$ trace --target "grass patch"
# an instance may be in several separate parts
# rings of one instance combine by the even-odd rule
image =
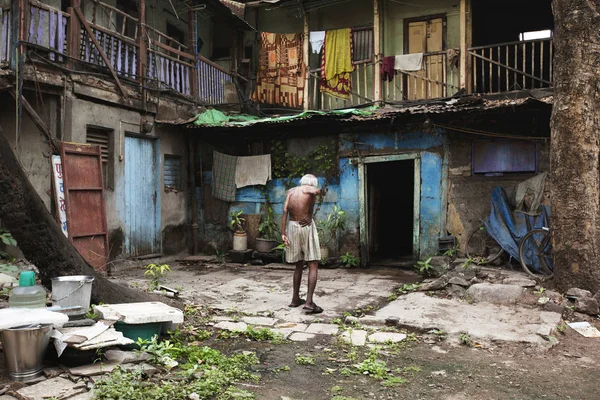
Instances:
[[[297,355],[295,359],[296,363],[300,365],[314,365],[315,363],[315,361],[313,357],[311,356],[301,355]]]

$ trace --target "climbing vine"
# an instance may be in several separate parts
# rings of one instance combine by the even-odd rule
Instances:
[[[273,166],[273,174],[274,178],[279,178],[283,180],[285,186],[289,189],[294,185],[293,180],[298,178],[309,172],[317,176],[324,176],[326,181],[326,185],[338,174],[336,149],[326,145],[321,145],[303,157],[293,156],[288,152],[286,143],[280,140],[273,140],[271,143]]]

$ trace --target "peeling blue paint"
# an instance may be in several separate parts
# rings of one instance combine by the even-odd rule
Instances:
[[[443,131],[436,131],[432,133],[416,132],[411,133],[381,134],[377,133],[356,135],[344,134],[340,135],[341,140],[340,149],[342,153],[354,152],[355,148],[352,142],[355,138],[359,143],[359,149],[362,155],[417,153],[420,158],[420,172],[421,180],[419,248],[421,256],[437,253],[439,239],[443,226],[444,208],[443,204],[446,189],[444,167],[446,149]],[[339,179],[329,185],[329,190],[317,218],[323,218],[333,210],[333,206],[337,204],[346,211],[346,233],[357,233],[360,224],[359,181],[358,167],[349,158],[341,157],[339,163],[340,174]],[[248,213],[255,213],[266,200],[259,188],[249,187],[237,190],[236,202],[231,204],[229,211],[242,210]],[[286,194],[285,185],[281,179],[275,179],[270,184],[269,196],[278,220],[281,216]],[[210,171],[204,173],[204,182],[210,184],[212,176]],[[319,178],[320,185],[324,185],[324,178]]]

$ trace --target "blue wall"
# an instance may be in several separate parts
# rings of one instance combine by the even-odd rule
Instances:
[[[445,150],[444,137],[441,132],[429,133],[416,132],[412,133],[380,134],[340,135],[340,154],[353,154],[354,148],[353,140],[360,143],[359,148],[362,157],[378,155],[389,155],[407,153],[419,153],[421,162],[420,231],[420,258],[437,252],[439,239],[443,224],[445,183],[443,183]],[[332,182],[316,219],[324,219],[332,210],[335,203],[346,211],[346,234],[358,234],[360,224],[358,167],[351,162],[354,157],[341,157],[339,162],[340,172],[339,182]],[[254,214],[260,213],[260,206],[266,202],[259,188],[247,187],[237,190],[236,202],[232,203],[229,211],[244,210],[245,213]],[[271,182],[269,195],[275,212],[280,220],[286,193],[283,180],[278,179]],[[203,173],[204,182],[210,184],[212,177],[211,171]],[[320,186],[324,181],[320,177]],[[343,246],[343,238],[339,244]]]

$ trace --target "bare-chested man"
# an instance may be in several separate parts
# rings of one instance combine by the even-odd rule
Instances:
[[[282,225],[282,239],[286,246],[286,262],[296,264],[293,280],[293,295],[290,307],[297,307],[304,304],[303,310],[308,313],[315,314],[323,312],[323,309],[314,303],[313,296],[317,281],[318,271],[318,263],[321,258],[319,240],[316,226],[313,220],[313,210],[316,198],[321,191],[318,187],[318,179],[313,175],[308,174],[301,178],[300,186],[289,190],[283,210]],[[305,301],[299,297],[299,292],[303,268],[305,260],[309,268],[307,297]],[[287,221],[288,213],[290,218],[289,224]]]

